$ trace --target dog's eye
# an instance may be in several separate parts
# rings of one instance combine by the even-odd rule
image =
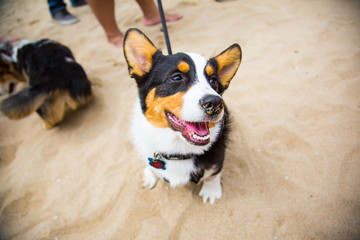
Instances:
[[[212,88],[217,91],[218,89],[218,82],[216,78],[215,77],[211,77],[209,80],[209,82]]]
[[[183,78],[181,74],[176,74],[172,76],[171,75],[171,80],[177,82],[178,82],[182,80],[183,80]]]
[[[213,77],[209,80],[210,84],[213,84],[211,85],[215,84],[214,85],[217,84],[217,81],[215,77]]]

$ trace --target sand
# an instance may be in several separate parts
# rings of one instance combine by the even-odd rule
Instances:
[[[13,121],[0,114],[0,239],[211,239],[360,239],[360,1],[313,0],[307,1],[275,0],[271,1],[247,0],[218,2],[209,0],[176,0],[163,2],[166,12],[184,14],[182,21],[168,24],[173,52],[196,52],[210,58],[235,42],[242,46],[243,62],[224,97],[232,114],[232,133],[226,156],[222,178],[223,197],[214,204],[204,204],[198,194],[201,186],[193,184],[173,189],[166,182],[159,182],[153,190],[142,188],[142,173],[144,165],[132,147],[129,134],[131,111],[137,92],[134,80],[129,78],[122,50],[107,43],[104,33],[88,6],[68,10],[81,19],[72,26],[62,26],[52,22],[45,1],[2,0],[0,4],[0,36],[9,35],[29,39],[49,38],[62,42],[71,48],[78,62],[82,64],[94,86],[95,99],[89,106],[67,116],[61,125],[50,130],[43,129],[41,121],[36,113],[22,120]],[[116,14],[120,28],[124,31],[131,27],[141,28],[157,46],[167,53],[161,26],[145,27],[142,22],[142,14],[135,1],[118,1],[116,3]]]

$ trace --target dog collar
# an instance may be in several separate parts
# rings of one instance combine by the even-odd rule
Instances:
[[[185,160],[190,159],[195,155],[189,154],[183,155],[171,154],[167,154],[157,153],[158,152],[154,153],[153,158],[148,158],[149,164],[151,166],[157,169],[158,169],[166,170],[166,161],[177,160]]]
[[[186,160],[191,158],[195,155],[191,154],[182,155],[178,154],[167,154],[157,153],[159,154],[164,158],[168,160]]]

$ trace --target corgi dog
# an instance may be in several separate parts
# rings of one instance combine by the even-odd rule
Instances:
[[[220,179],[224,159],[227,136],[229,132],[229,114],[223,100],[222,95],[229,85],[241,62],[242,53],[239,44],[234,44],[213,58],[207,59],[197,53],[179,53],[167,56],[162,54],[145,34],[137,29],[129,29],[126,33],[124,39],[124,55],[127,63],[130,77],[135,79],[138,90],[138,98],[135,103],[131,126],[132,143],[145,163],[143,186],[153,188],[159,178],[169,183],[172,187],[184,185],[190,182],[203,183],[199,194],[205,203],[209,200],[211,204],[222,196],[222,189]]]
[[[43,121],[45,128],[51,128],[63,120],[67,108],[75,110],[91,101],[93,95],[90,82],[85,72],[80,64],[76,62],[71,50],[67,47],[57,42],[47,39],[42,39],[37,41],[31,42],[25,40],[17,46],[11,48],[7,47],[7,51],[3,48],[1,51],[0,69],[4,69],[1,78],[1,83],[8,84],[9,81],[14,84],[15,80],[20,81],[26,81],[28,86],[20,91],[11,95],[2,101],[1,106],[2,113],[11,119],[20,119],[25,117],[36,111]],[[11,84],[7,89],[11,90]]]

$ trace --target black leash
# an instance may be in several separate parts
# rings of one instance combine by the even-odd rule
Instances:
[[[167,27],[166,23],[163,9],[161,0],[158,0],[158,6],[161,19],[164,35],[167,47],[168,53],[170,55],[172,55],[171,44],[170,46],[170,41],[167,29]]]

